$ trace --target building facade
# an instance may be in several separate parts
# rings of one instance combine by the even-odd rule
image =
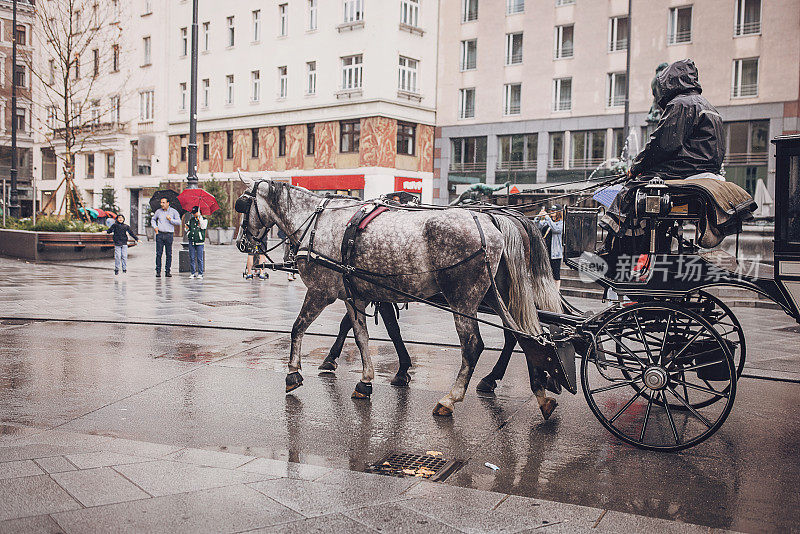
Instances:
[[[400,189],[421,193],[423,200],[433,201],[433,143],[436,90],[437,3],[432,1],[310,0],[265,2],[253,0],[225,3],[201,0],[199,14],[198,135],[198,176],[202,179],[235,179],[238,171],[249,176],[285,180],[317,191],[342,192],[366,198]],[[169,136],[169,179],[187,177],[191,1],[169,2],[167,45],[169,79],[166,108]]]
[[[502,0],[444,0],[440,3],[437,128],[433,186],[442,200],[475,182],[500,183],[511,181],[521,190],[539,184],[587,176],[604,161],[620,155],[625,137],[622,132],[625,97],[627,36],[631,28],[630,123],[641,149],[648,136],[646,117],[652,103],[651,83],[657,64],[690,57],[697,63],[704,95],[717,107],[726,123],[727,142],[726,177],[753,192],[758,178],[774,191],[774,163],[769,139],[778,134],[800,130],[800,0],[703,0],[632,0],[632,19],[627,18],[628,0]]]

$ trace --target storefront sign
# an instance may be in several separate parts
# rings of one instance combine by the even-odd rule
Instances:
[[[422,178],[399,177],[395,177],[395,191],[404,191],[414,193],[422,193]]]

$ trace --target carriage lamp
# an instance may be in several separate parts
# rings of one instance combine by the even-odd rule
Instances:
[[[650,229],[651,236],[650,241],[650,253],[656,253],[657,236],[656,231],[657,219],[666,215],[670,212],[672,205],[668,191],[668,187],[661,178],[654,178],[636,192],[635,212],[638,218],[647,219]]]

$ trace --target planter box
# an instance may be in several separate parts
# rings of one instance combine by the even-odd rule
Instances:
[[[149,225],[145,227],[145,231],[146,235],[148,241],[153,241],[155,238],[155,231],[153,227]]]
[[[85,232],[39,232],[33,231],[0,229],[0,255],[8,256],[35,261],[61,261],[106,258],[114,258],[114,248],[112,236],[104,232],[99,233]],[[135,241],[129,240],[129,247],[135,246]]]
[[[210,244],[219,245],[228,245],[232,243],[235,230],[235,227],[223,228],[215,227],[213,228],[209,227],[206,232],[207,239]]]

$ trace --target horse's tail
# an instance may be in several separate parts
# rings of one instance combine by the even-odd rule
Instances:
[[[537,308],[547,311],[562,312],[559,292],[556,287],[545,246],[540,234],[537,230],[529,234],[531,238],[531,256],[530,261],[526,258],[525,249],[520,229],[506,217],[500,216],[494,218],[503,236],[504,242],[502,255],[509,273],[510,286],[508,310],[520,329],[525,332],[537,335],[541,333],[541,327],[539,322]]]

